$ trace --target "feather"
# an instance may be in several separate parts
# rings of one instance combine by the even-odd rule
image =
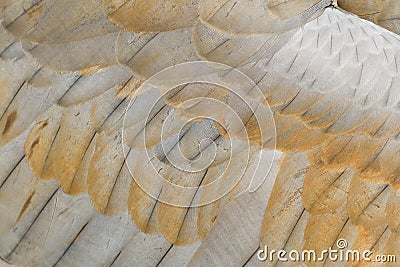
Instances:
[[[261,247],[268,246],[269,249],[272,249],[277,251],[284,248],[296,226],[301,219],[305,210],[301,198],[301,190],[303,184],[306,171],[308,167],[308,162],[304,153],[298,153],[285,155],[281,160],[280,165],[280,171],[277,176],[265,213],[261,228]],[[281,224],[282,220],[286,222],[284,225]]]
[[[46,204],[34,218],[26,222],[21,222],[17,232],[10,233],[10,237],[7,235],[2,237],[6,240],[0,243],[8,244],[6,248],[2,250],[2,258],[12,262],[16,262],[22,265],[35,264],[48,257],[58,249],[64,246],[68,246],[67,240],[71,240],[78,235],[81,230],[87,223],[94,214],[87,199],[83,196],[76,199],[70,196],[63,195],[62,191],[56,191],[51,197]],[[67,224],[69,226],[65,232],[63,230]]]
[[[189,264],[191,266],[202,266],[206,264],[214,266],[225,265],[244,265],[252,258],[259,248],[259,234],[258,230],[262,222],[262,212],[265,208],[266,204],[266,200],[265,196],[269,196],[271,192],[271,186],[276,178],[277,166],[277,162],[275,162],[268,177],[259,190],[254,193],[244,192],[235,197],[232,201],[225,205],[221,213],[217,219],[214,226],[209,234],[195,253]]]
[[[138,1],[126,0],[122,1],[110,0],[103,0],[103,6],[110,20],[122,28],[132,32],[140,33],[145,32],[162,32],[175,30],[185,28],[190,28],[196,20],[198,15],[198,10],[199,0],[187,1],[182,1],[174,0],[166,3],[153,0],[151,1]]]
[[[24,1],[22,4],[17,1],[11,1],[15,4],[5,7],[14,9],[15,15],[9,11],[5,12],[5,16],[3,22],[9,32],[18,37],[24,39],[37,43],[57,44],[68,43],[72,41],[79,41],[95,37],[118,31],[119,29],[108,20],[103,11],[99,1],[90,0],[78,1],[71,1],[59,0],[55,1],[41,0],[35,0],[33,1]]]

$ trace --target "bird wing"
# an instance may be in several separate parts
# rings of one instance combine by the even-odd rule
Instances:
[[[387,240],[396,241],[396,189],[398,173],[398,77],[398,36],[369,22],[330,6],[332,1],[289,1],[286,8],[276,1],[189,1],[163,5],[156,1],[145,4],[150,7],[141,13],[144,1],[44,1],[10,1],[0,6],[4,30],[0,31],[2,76],[5,97],[0,106],[2,113],[0,124],[5,162],[2,188],[9,179],[24,179],[13,173],[17,170],[28,173],[26,177],[36,177],[48,180],[54,178],[63,191],[75,195],[87,193],[95,209],[108,215],[128,214],[142,232],[161,233],[174,245],[188,245],[205,239],[192,260],[193,264],[205,255],[210,255],[210,261],[218,259],[221,252],[208,250],[221,242],[220,234],[225,233],[224,222],[250,198],[246,190],[253,173],[258,168],[259,146],[250,146],[252,159],[239,151],[232,156],[233,167],[224,177],[227,138],[218,126],[209,120],[193,121],[185,125],[184,116],[207,110],[226,120],[228,115],[205,100],[188,107],[180,104],[193,97],[206,97],[234,107],[246,129],[260,140],[261,149],[277,149],[288,154],[281,162],[281,171],[274,186],[261,229],[261,245],[267,244],[274,248],[327,248],[342,234],[358,248],[369,244],[378,251],[383,251]],[[274,145],[259,137],[252,120],[252,109],[244,106],[222,86],[199,84],[175,88],[170,95],[160,96],[160,89],[135,95],[145,80],[168,67],[202,59],[222,63],[236,68],[255,82],[262,94],[254,94],[254,90],[242,91],[256,109],[262,107],[266,98],[273,120]],[[180,160],[178,149],[190,158],[197,156],[198,140],[215,140],[218,162],[195,174],[188,174],[172,164],[173,160]],[[38,185],[26,187],[4,230],[20,221],[28,211],[42,212],[44,198],[38,198],[30,189],[37,188],[47,194],[62,195],[52,181],[41,181]],[[32,227],[32,220],[19,235],[25,241],[5,253],[7,259],[18,262],[18,250],[23,255],[31,242],[41,242],[43,226]],[[195,189],[220,177],[211,195],[218,196],[231,185],[230,176],[242,172],[243,181],[235,186],[229,194],[212,204],[195,207],[210,196]],[[154,168],[169,182],[196,188],[187,194],[180,195],[162,183],[155,182]],[[62,232],[66,240],[77,235],[90,219],[86,206],[72,232]],[[261,218],[251,210],[249,229],[230,237],[237,242],[261,224]],[[244,263],[251,258],[257,246],[250,242],[236,256]],[[162,125],[168,118],[171,126],[165,143],[159,139]],[[138,246],[135,240],[115,260],[130,261],[127,255]],[[31,254],[27,259],[38,262],[49,255],[43,251]],[[153,133],[146,137],[147,146],[143,150],[139,133],[145,130]],[[180,203],[182,208],[169,205],[150,195]],[[254,206],[257,211],[264,205],[258,193]],[[137,104],[127,118],[123,116],[132,101]],[[25,142],[24,151],[8,152],[15,146]],[[151,195],[133,178],[132,174],[152,190]],[[151,108],[154,104],[149,121],[142,111]],[[159,152],[160,144],[170,149],[167,154]],[[42,220],[53,220],[52,212],[48,212]],[[199,150],[206,154],[212,151],[207,146]],[[131,138],[127,143],[123,135],[124,130]],[[115,256],[119,247],[109,252]],[[240,228],[239,224],[232,224],[232,229]],[[315,234],[314,227],[322,230]]]

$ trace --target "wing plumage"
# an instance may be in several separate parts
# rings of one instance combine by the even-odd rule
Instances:
[[[399,232],[398,209],[400,114],[400,43],[397,1],[337,1],[340,6],[375,23],[369,22],[336,7],[331,0],[313,1],[232,1],[228,0],[174,1],[94,1],[36,0],[32,1],[10,1],[0,4],[2,27],[0,31],[0,135],[0,211],[7,214],[0,224],[0,256],[8,262],[30,265],[121,265],[182,263],[192,265],[229,263],[246,265],[255,263],[257,249],[266,245],[272,249],[313,249],[321,251],[335,245],[338,238],[345,238],[351,248],[389,254],[398,253]],[[139,88],[151,77],[169,67],[200,60],[216,62],[234,67],[255,82],[262,95],[233,79],[251,101],[244,103],[223,85],[200,82],[178,86],[164,95],[165,87],[155,85],[148,91],[140,92]],[[276,166],[272,170],[269,178],[256,193],[247,192],[262,159],[262,171],[268,173],[272,160],[262,152],[275,149],[284,153],[276,179]],[[250,136],[247,141],[239,131],[232,136],[211,119],[186,120],[201,115],[220,119],[234,129],[241,123]],[[264,107],[266,99],[274,122],[255,122],[253,111]],[[239,118],[236,122],[227,110],[217,104],[229,105]],[[169,185],[174,184],[191,188],[184,193]],[[215,161],[203,168],[204,163],[212,156]],[[235,175],[243,179],[236,184],[231,183]],[[201,187],[213,183],[212,190],[207,191]],[[80,253],[82,248],[88,248],[87,256]],[[250,155],[244,154],[247,142]],[[263,128],[268,134],[263,136],[259,128]],[[160,174],[165,180],[156,180]],[[229,147],[232,138],[236,143]]]

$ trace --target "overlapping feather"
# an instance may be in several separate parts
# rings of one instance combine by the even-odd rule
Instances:
[[[0,208],[13,211],[1,225],[2,239],[1,256],[8,261],[24,264],[70,264],[77,262],[120,264],[145,263],[147,254],[130,257],[142,243],[146,250],[160,245],[158,262],[180,260],[195,265],[204,257],[214,265],[221,260],[233,260],[242,264],[251,263],[258,246],[254,229],[261,227],[261,247],[267,245],[277,249],[314,249],[318,251],[333,246],[338,238],[346,238],[352,248],[371,249],[375,253],[395,253],[398,240],[397,214],[399,167],[399,89],[400,73],[397,62],[400,57],[399,36],[332,6],[332,1],[195,1],[163,3],[156,1],[37,1],[8,1],[0,5],[4,30],[0,31],[1,51],[0,124],[2,152]],[[125,144],[120,132],[125,110],[132,96],[143,81],[167,67],[199,59],[214,61],[238,68],[259,86],[272,109],[276,131],[276,146],[263,148],[280,150],[289,154],[284,159],[261,225],[258,219],[268,199],[268,184],[254,196],[237,194],[247,188],[248,176],[230,195],[205,207],[173,207],[154,199],[132,179],[132,174],[146,179],[152,175],[144,167],[148,162],[134,140]],[[199,84],[187,87],[160,101],[150,123],[144,122],[139,111],[127,119],[134,134],[145,129],[159,134],[158,128],[183,100],[193,97],[211,96],[228,104],[230,99],[215,93],[221,88]],[[339,1],[338,5],[398,33],[396,1]],[[189,181],[188,174],[175,169],[157,156],[158,135],[149,136],[150,150],[163,175],[173,181],[196,186],[212,181],[223,170],[223,163],[212,166]],[[193,122],[186,130],[190,133],[181,142],[188,154],[196,154],[193,148],[197,136],[224,138],[218,130],[209,131],[207,121]],[[113,225],[122,232],[121,237],[105,235],[95,238],[99,244],[107,243],[106,247],[91,245],[90,254],[80,260],[79,247],[88,247],[88,241],[100,228]],[[205,240],[183,252],[158,236],[147,239],[128,223],[126,211],[141,231],[164,234],[173,244],[186,245]],[[55,178],[63,191],[72,194],[87,193],[96,210],[109,215],[125,214],[114,218],[95,215],[84,196],[72,198],[64,196],[52,181],[37,181],[35,176],[45,179]],[[204,197],[199,193],[179,197],[155,183],[152,188],[164,198],[182,198],[182,203],[189,206]],[[240,244],[235,258],[226,259],[219,249],[233,250],[221,237],[227,233],[233,244]],[[246,231],[240,231],[240,225],[225,225],[236,211],[242,211]],[[152,95],[139,95],[139,110],[151,101]],[[10,208],[11,192],[23,192]],[[229,182],[226,176],[216,190],[223,190]],[[174,137],[182,124],[176,123],[170,133]],[[125,162],[122,147],[131,152]],[[61,230],[66,221],[72,225],[71,229]],[[249,115],[248,111],[241,113],[242,119]],[[187,115],[197,110],[184,109]],[[245,128],[251,131],[253,126],[250,122]],[[255,168],[251,162],[244,169]],[[20,148],[25,141],[25,154]],[[50,219],[50,227],[42,226]]]

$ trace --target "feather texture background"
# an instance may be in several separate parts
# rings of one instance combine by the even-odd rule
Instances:
[[[335,246],[338,239],[345,238],[350,249],[370,250],[375,254],[398,255],[398,198],[400,117],[400,71],[397,63],[400,58],[399,5],[396,1],[365,0],[349,1],[264,1],[202,0],[198,1],[76,0],[34,0],[20,1],[8,0],[0,4],[2,27],[0,31],[0,215],[0,256],[5,262],[26,266],[99,266],[208,265],[249,266],[258,265],[257,251],[265,245],[272,249],[322,250]],[[157,83],[151,79],[172,66],[179,70]],[[220,63],[216,69],[181,64],[199,61]],[[257,191],[250,192],[254,178],[268,175],[267,179]],[[192,81],[166,89],[178,76],[192,77]],[[325,265],[338,266],[336,262],[325,261],[318,263],[308,262],[306,266]],[[237,76],[244,75],[254,82],[250,87]],[[269,114],[265,120],[256,120],[259,111]],[[208,78],[229,82],[225,84],[206,82]],[[170,184],[186,188],[185,194],[174,189]],[[268,264],[279,266],[291,264],[276,261]],[[150,78],[149,90],[141,90]],[[367,262],[360,262],[358,266],[373,266]]]

